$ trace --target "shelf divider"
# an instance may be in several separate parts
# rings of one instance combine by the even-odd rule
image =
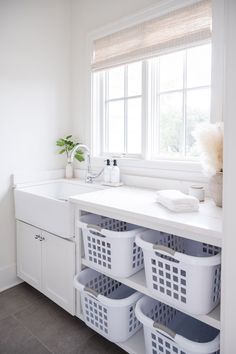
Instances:
[[[101,271],[100,272],[114,279],[119,281],[124,284],[148,296],[158,300],[164,303],[168,304],[162,297],[154,296],[153,295],[150,290],[146,287],[146,282],[145,273],[144,269],[127,278],[120,278],[112,276],[109,274],[105,272]],[[220,305],[218,305],[212,312],[206,315],[194,315],[186,312],[181,309],[179,309],[181,311],[192,317],[213,327],[219,330],[220,330]],[[97,269],[92,267],[89,262],[88,263],[84,257],[82,260],[82,264],[87,267],[97,270]],[[175,308],[178,309],[176,306]]]

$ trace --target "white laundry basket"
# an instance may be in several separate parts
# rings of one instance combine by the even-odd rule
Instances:
[[[156,231],[148,230],[137,236],[136,241],[137,245],[143,249],[144,257],[145,271],[147,286],[152,292],[154,296],[156,295],[166,303],[190,313],[199,315],[208,313],[220,302],[220,285],[221,259],[220,248],[203,243]]]
[[[162,353],[169,354],[219,354],[220,342],[220,338],[219,331],[171,307],[151,298],[145,296],[137,302],[135,312],[137,317],[143,325],[146,351],[145,354],[158,354]]]
[[[134,311],[136,303],[142,296],[141,294],[117,281],[89,268],[87,268],[74,278],[74,285],[81,293],[82,311],[83,309],[84,320],[87,325],[108,339],[113,342],[121,342],[125,341],[135,333],[143,326],[141,324],[137,319]]]
[[[104,271],[110,275],[118,277],[128,277],[143,268],[143,257],[142,250],[136,245],[135,240],[136,235],[143,229],[123,221],[92,214],[88,214],[80,218],[78,225],[82,230],[86,260],[91,266],[99,271]]]

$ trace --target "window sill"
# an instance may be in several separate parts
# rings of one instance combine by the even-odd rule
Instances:
[[[159,178],[172,179],[176,180],[206,183],[208,178],[204,176],[202,172],[202,168],[200,162],[187,161],[153,160],[144,160],[140,159],[130,158],[122,157],[124,158],[117,158],[118,164],[121,170],[122,174],[128,175],[148,177]],[[94,169],[98,169],[103,167],[104,163],[105,157],[93,157],[91,160],[93,170]]]

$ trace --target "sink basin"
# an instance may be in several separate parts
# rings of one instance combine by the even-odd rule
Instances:
[[[15,215],[17,220],[20,220],[57,235],[66,238],[74,237],[74,208],[72,204],[68,202],[69,197],[81,194],[94,192],[106,188],[96,185],[91,185],[78,181],[57,180],[55,181],[50,181],[22,187],[16,187],[14,191],[15,203]]]
[[[63,201],[68,201],[69,197],[79,194],[93,192],[102,188],[96,185],[90,185],[80,182],[69,182],[62,180],[59,181],[45,183],[37,185],[29,186],[22,189],[20,190],[22,191],[39,196],[55,199]]]

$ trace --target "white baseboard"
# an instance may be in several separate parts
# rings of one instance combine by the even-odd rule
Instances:
[[[19,284],[23,281],[17,277],[16,272],[16,264],[13,264],[0,268],[0,292]]]

